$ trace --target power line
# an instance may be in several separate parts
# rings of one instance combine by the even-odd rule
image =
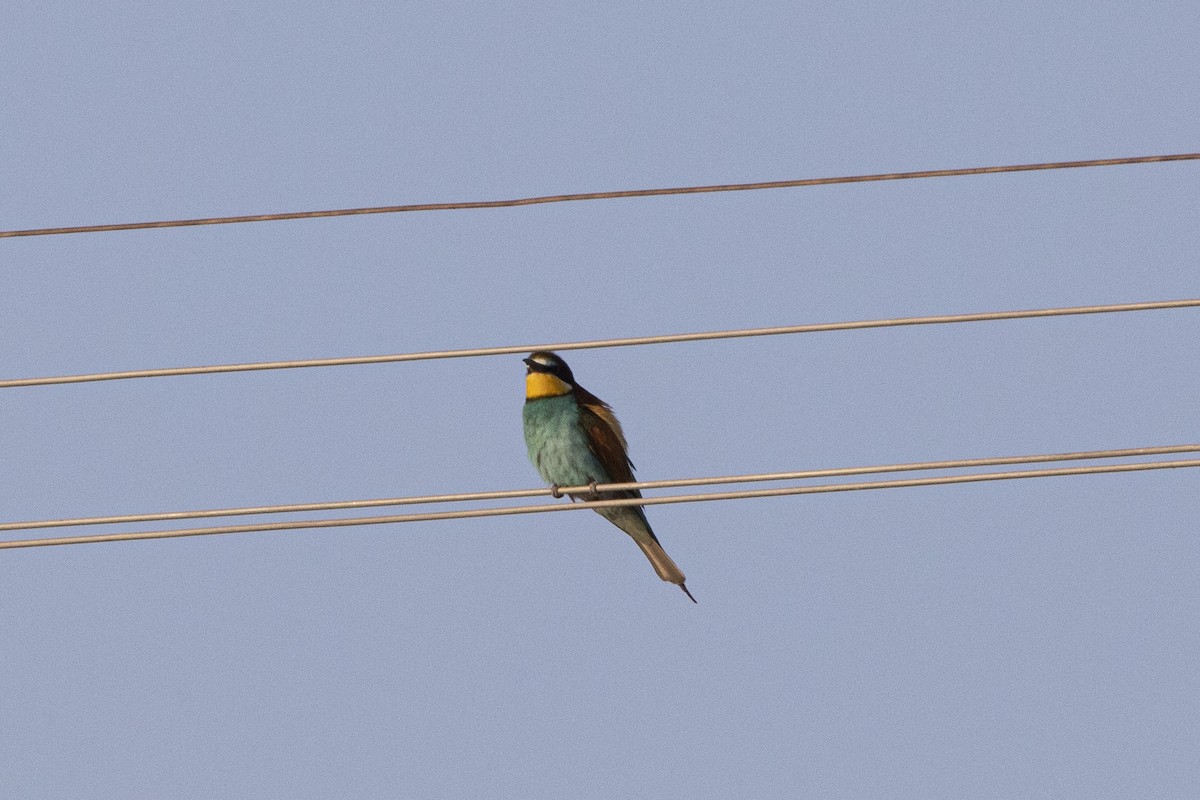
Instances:
[[[1181,445],[935,461],[857,467],[619,483],[597,485],[597,491],[645,490],[837,477],[902,472],[971,468],[1066,461],[1139,457],[1200,452],[1200,444]],[[422,505],[514,499],[551,495],[551,488],[479,492],[376,499],[232,508],[0,523],[0,531],[26,530],[62,527],[171,521],[190,519],[362,509],[391,506]],[[561,494],[587,494],[590,486],[560,487]]]
[[[126,223],[0,231],[0,238],[103,232],[304,219],[391,213],[499,208],[576,201],[805,187],[839,184],[1033,171],[1198,160],[1200,153],[1177,154],[950,169],[749,183],[577,193],[502,200],[413,204],[328,210]]]
[[[341,527],[530,514],[637,505],[656,505],[738,499],[761,498],[878,489],[899,488],[1076,475],[1117,473],[1181,468],[1200,467],[1200,459],[1046,469],[853,483],[724,492],[648,498],[635,498],[550,505],[519,506],[355,518],[328,519],[155,531],[131,532],[0,542],[0,550],[22,548],[242,533]]]
[[[148,378],[286,369],[358,365],[515,354],[544,350],[562,351],[792,334],[893,327],[990,321],[1200,307],[1200,298],[1163,301],[912,317],[811,324],[570,342],[531,344],[382,355],[247,363],[139,370],[0,380],[0,388],[8,388]]]

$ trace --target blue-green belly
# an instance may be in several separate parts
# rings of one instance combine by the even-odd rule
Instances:
[[[613,482],[612,478],[589,448],[586,436],[579,423],[579,408],[573,396],[567,395],[562,397],[544,398],[527,402],[523,410],[524,433],[529,457],[545,481],[560,486],[583,486],[595,481],[599,483]],[[655,537],[640,506],[623,507],[596,509],[598,513],[631,535]],[[601,493],[601,499],[641,496],[635,491]]]
[[[579,424],[579,409],[574,397],[568,395],[560,397],[544,398],[525,403],[523,411],[524,435],[530,460],[547,483],[568,486],[586,485],[594,480],[601,483],[610,481],[610,477],[590,450],[585,434]]]

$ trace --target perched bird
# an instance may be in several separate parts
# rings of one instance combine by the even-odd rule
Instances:
[[[596,492],[594,484],[634,482],[633,465],[627,454],[627,445],[621,426],[609,405],[578,385],[568,365],[555,352],[533,352],[523,360],[526,365],[526,399],[523,411],[524,434],[529,457],[543,478],[552,485],[556,497],[560,486],[593,486],[589,499],[641,498],[639,490]],[[594,509],[634,539],[662,580],[679,585],[692,601],[697,602],[685,586],[685,575],[664,551],[649,524],[641,505]]]

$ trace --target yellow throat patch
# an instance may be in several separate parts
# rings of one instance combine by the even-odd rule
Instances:
[[[572,386],[551,374],[543,372],[529,372],[526,376],[526,400],[532,400],[547,397],[561,396],[572,392]]]

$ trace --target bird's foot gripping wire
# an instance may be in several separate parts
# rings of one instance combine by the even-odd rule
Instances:
[[[597,489],[598,481],[592,478],[588,484],[589,489],[585,497],[588,500],[596,500],[600,499],[600,495]],[[561,486],[556,483],[550,485],[550,494],[556,499],[564,496]],[[566,495],[573,503],[580,499],[572,494]]]

